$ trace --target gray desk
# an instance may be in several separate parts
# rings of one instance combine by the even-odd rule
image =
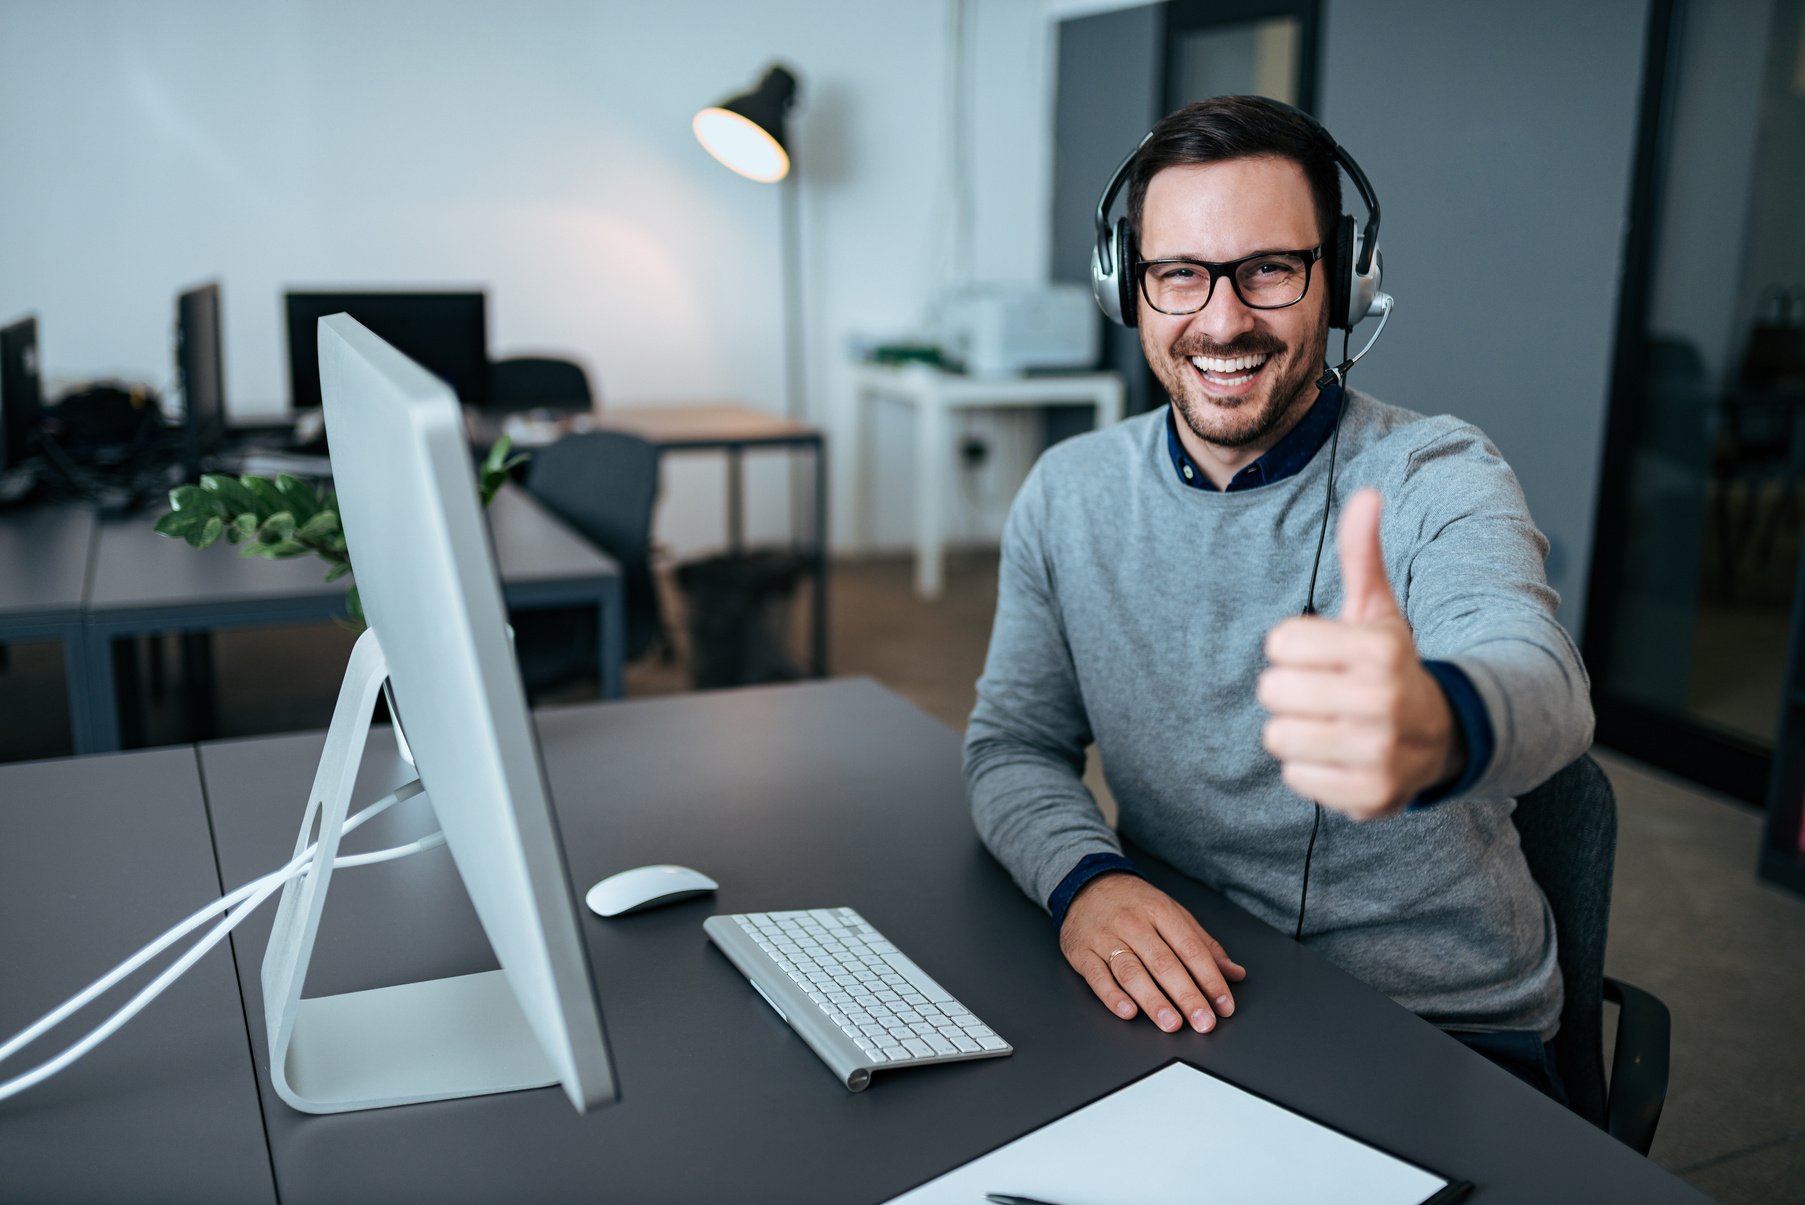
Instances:
[[[258,1095],[231,954],[224,945],[208,955],[127,1027],[63,1073],[0,1105],[0,1201],[162,1201],[250,1203],[277,1199],[258,1111]],[[184,747],[107,757],[0,766],[0,1037],[16,1033],[191,911],[220,894],[194,749]],[[1,1080],[23,1072],[78,1038],[155,972],[140,974],[6,1065]]]
[[[92,576],[83,609],[85,662],[82,677],[88,699],[85,730],[77,733],[78,752],[100,752],[120,749],[119,701],[121,692],[114,646],[117,641],[166,632],[203,633],[231,627],[273,625],[324,620],[343,615],[346,582],[325,583],[323,563],[310,556],[281,561],[242,558],[239,548],[222,543],[201,552],[155,533],[145,515],[100,522],[96,532]],[[620,697],[623,658],[622,597],[618,565],[545,512],[523,491],[509,487],[497,495],[488,513],[505,598],[509,607],[534,608],[594,604],[600,627],[598,670],[603,697]]]
[[[1108,1016],[1059,956],[1045,914],[1023,897],[976,841],[963,802],[957,735],[869,681],[835,682],[544,711],[537,721],[575,889],[632,864],[673,861],[695,864],[723,882],[719,895],[612,922],[583,919],[622,1095],[619,1103],[579,1117],[555,1089],[322,1118],[290,1112],[269,1091],[263,1026],[250,1024],[271,1161],[283,1201],[843,1201],[885,1199],[1179,1056],[1412,1160],[1479,1184],[1474,1202],[1700,1201],[1689,1187],[1222,899],[1150,862],[1153,877],[1196,912],[1249,969],[1237,1014],[1212,1035],[1169,1035]],[[701,934],[710,912],[853,904],[1016,1046],[1012,1058],[878,1075],[868,1092],[848,1094]],[[341,991],[494,966],[444,851],[335,878],[307,993]],[[203,746],[201,754],[223,878],[233,884],[281,861],[291,848],[322,737],[307,735]],[[269,921],[266,913],[240,931],[236,960],[247,1015],[261,1017],[258,969]],[[387,740],[373,735],[359,799],[370,800],[399,780]],[[377,821],[358,849],[414,835],[429,821],[421,808]]]
[[[34,507],[0,511],[0,644],[50,639],[63,643],[72,740],[79,743],[89,723],[87,694],[81,688],[85,666],[81,609],[85,595],[95,518],[89,509]]]

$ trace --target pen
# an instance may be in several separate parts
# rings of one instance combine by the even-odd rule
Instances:
[[[1054,1205],[1054,1203],[1031,1197],[999,1193],[987,1193],[985,1199],[995,1205]]]

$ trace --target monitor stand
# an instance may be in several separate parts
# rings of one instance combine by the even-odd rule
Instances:
[[[317,831],[318,847],[310,870],[284,886],[261,972],[272,1079],[278,1095],[296,1110],[313,1113],[340,1112],[557,1085],[559,1076],[537,1042],[502,970],[498,970],[315,998],[301,995],[377,696],[387,680],[387,666],[374,630],[368,629],[353,646],[294,853],[301,854]],[[424,791],[417,781],[396,794],[407,799]]]

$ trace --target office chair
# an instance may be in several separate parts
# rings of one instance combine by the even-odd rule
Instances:
[[[1541,785],[1519,797],[1513,817],[1529,869],[1548,899],[1555,923],[1565,997],[1553,1051],[1573,1110],[1644,1155],[1649,1149],[1667,1095],[1671,1018],[1665,1005],[1652,994],[1603,974],[1616,836],[1616,805],[1613,789],[1604,772],[1589,755],[1583,755]],[[1603,1005],[1606,1000],[1619,1005],[1615,1050],[1607,1089],[1603,1057]]]
[[[651,568],[651,523],[659,487],[659,451],[649,442],[624,432],[593,432],[568,435],[534,454],[526,466],[525,487],[544,507],[621,564],[625,605],[625,658],[631,660],[667,642]],[[589,671],[595,665],[597,632],[590,609],[573,608],[526,612],[514,617],[517,655],[529,690],[547,688]]]
[[[570,360],[541,357],[515,357],[490,362],[488,411],[503,414],[539,409],[569,412],[583,412],[593,408],[593,393],[586,373],[580,365]]]

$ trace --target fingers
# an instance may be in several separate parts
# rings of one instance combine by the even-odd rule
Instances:
[[[1298,794],[1358,820],[1371,819],[1398,810],[1401,802],[1395,776],[1378,767],[1353,767],[1288,761],[1282,765],[1282,779],[1287,787]]]
[[[1363,489],[1356,492],[1343,506],[1338,529],[1338,542],[1344,589],[1344,601],[1338,617],[1358,623],[1380,619],[1399,612],[1396,600],[1386,576],[1380,539],[1381,497],[1375,489]]]
[[[1275,759],[1283,763],[1298,763],[1356,768],[1369,768],[1389,765],[1396,753],[1395,740],[1389,740],[1390,732],[1383,725],[1344,720],[1285,716],[1272,716],[1262,728],[1262,745]]]
[[[1099,1000],[1114,1013],[1124,1019],[1132,1019],[1137,1013],[1136,1004],[1121,987],[1110,968],[1107,959],[1088,950],[1076,955],[1068,955],[1068,960],[1085,980]]]
[[[1259,703],[1274,715],[1383,719],[1395,716],[1402,702],[1402,689],[1397,681],[1387,678],[1368,678],[1337,672],[1274,665],[1263,672],[1257,683],[1256,696]]]
[[[1172,1033],[1187,1025],[1199,1033],[1214,1029],[1218,1017],[1230,1015],[1236,1006],[1228,984],[1245,978],[1245,970],[1175,901],[1136,876],[1119,875],[1087,885],[1068,910],[1060,944],[1068,959],[1103,1004],[1124,1020],[1143,1012],[1162,1030]]]
[[[1307,670],[1345,670],[1382,672],[1397,666],[1404,647],[1414,648],[1406,628],[1399,632],[1400,625],[1384,624],[1357,626],[1338,620],[1319,617],[1293,617],[1277,624],[1268,633],[1265,644],[1266,659],[1273,666]]]

